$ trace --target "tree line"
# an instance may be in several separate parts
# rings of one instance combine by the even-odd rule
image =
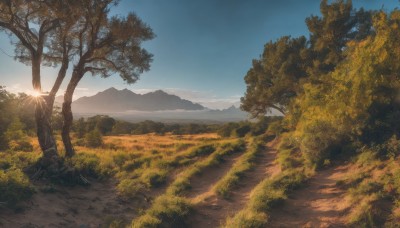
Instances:
[[[86,118],[82,117],[73,121],[72,128],[73,137],[81,146],[98,147],[103,144],[102,136],[129,135],[136,135],[154,133],[160,135],[168,133],[176,135],[212,133],[216,133],[222,137],[244,137],[248,135],[256,136],[262,134],[277,121],[282,117],[262,117],[257,121],[247,121],[213,124],[191,123],[165,123],[148,120],[136,123],[119,120],[106,115],[98,115]],[[5,88],[0,86],[0,111],[2,114],[0,117],[0,151],[10,150],[17,151],[32,151],[33,147],[30,142],[30,138],[34,136],[37,129],[35,119],[35,102],[33,97],[23,93],[17,95],[6,91]],[[50,125],[55,132],[61,132],[63,128],[63,117],[59,107],[54,107],[52,114]]]
[[[284,130],[288,132],[285,136],[291,147],[300,148],[306,161],[311,165],[321,165],[324,160],[349,150],[355,152],[364,146],[371,147],[378,145],[387,145],[392,140],[397,140],[400,132],[400,104],[399,100],[400,82],[399,68],[400,52],[400,12],[397,8],[390,12],[354,9],[351,1],[338,0],[330,3],[326,0],[322,0],[320,6],[321,16],[311,16],[305,19],[310,35],[296,38],[286,36],[265,44],[263,53],[259,59],[255,59],[245,78],[247,89],[242,101],[241,108],[255,116],[263,116],[272,109],[276,109],[284,114],[283,124]],[[383,151],[388,149],[382,146]]]

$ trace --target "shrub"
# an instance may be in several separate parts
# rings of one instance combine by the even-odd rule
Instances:
[[[86,146],[93,148],[99,147],[102,146],[103,142],[102,136],[99,130],[95,129],[85,135],[85,142]]]
[[[147,187],[156,187],[161,185],[165,183],[166,181],[167,175],[167,171],[165,170],[152,169],[148,169],[143,173],[141,178],[143,183],[147,185]]]
[[[242,137],[243,137],[248,133],[250,132],[251,128],[249,125],[245,125],[241,126],[235,129],[234,131],[234,135],[241,138]]]
[[[284,132],[284,128],[283,125],[282,120],[279,119],[269,124],[267,131],[273,134],[278,136],[282,133]]]
[[[265,227],[268,220],[268,216],[264,213],[260,213],[248,210],[244,211],[241,211],[236,214],[234,218],[228,218],[225,227],[235,227],[258,228]]]
[[[316,121],[311,123],[306,127],[302,133],[302,138],[301,142],[300,147],[305,159],[310,166],[321,166],[323,161],[330,158],[331,154],[335,147],[339,144],[341,135],[337,131],[329,122],[323,121]]]
[[[3,202],[10,206],[13,206],[20,201],[29,199],[33,195],[34,191],[30,184],[29,180],[21,170],[17,169],[11,169],[6,171],[0,170],[0,202]]]
[[[192,208],[191,204],[184,198],[171,195],[164,195],[157,198],[154,202],[151,208],[142,216],[132,222],[132,227],[136,228],[149,227],[185,227],[185,219],[189,214],[191,212]]]
[[[8,145],[11,150],[16,151],[31,152],[33,151],[33,147],[31,143],[26,139],[22,139],[20,140],[13,140],[9,141]]]
[[[132,198],[138,195],[136,194],[141,191],[146,188],[145,187],[144,184],[138,181],[138,179],[123,179],[117,186],[118,193],[123,196],[128,198]]]
[[[74,156],[69,160],[67,160],[67,164],[68,164],[73,167],[81,173],[91,175],[96,177],[104,175],[108,172],[107,171],[102,169],[100,165],[100,159],[97,155],[93,154],[83,153],[79,153]]]

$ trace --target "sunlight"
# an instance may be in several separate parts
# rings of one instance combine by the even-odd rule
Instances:
[[[41,97],[42,95],[43,94],[38,91],[34,91],[31,95],[32,97],[37,98]]]
[[[44,100],[43,96],[47,94],[45,93],[43,93],[39,91],[33,91],[32,93],[31,91],[29,98],[28,96],[27,102],[37,104],[35,105],[39,105],[41,106]]]

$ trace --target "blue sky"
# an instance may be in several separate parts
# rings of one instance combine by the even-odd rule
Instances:
[[[82,80],[77,89],[75,98],[94,94],[112,86],[119,89],[127,88],[133,91],[140,93],[161,89],[166,91],[213,108],[224,108],[234,103],[238,104],[239,99],[244,93],[246,88],[243,78],[250,67],[252,59],[258,58],[262,51],[265,43],[285,35],[296,37],[302,35],[309,35],[304,21],[307,16],[319,14],[319,0],[170,0],[122,0],[120,4],[112,10],[112,14],[125,15],[131,11],[135,12],[139,17],[151,27],[157,36],[154,40],[148,41],[144,45],[155,57],[150,71],[143,74],[138,82],[132,85],[124,84],[117,74],[107,79],[93,77],[89,74]],[[5,85],[11,92],[32,92],[30,68],[17,62],[5,54],[13,55],[13,49],[7,36],[0,34],[0,48],[6,53],[0,52],[0,85]],[[367,9],[384,9],[389,10],[399,5],[398,0],[353,0],[353,5],[357,8],[363,7]],[[43,68],[42,73],[44,90],[50,90],[56,74],[56,69]],[[66,85],[64,82],[61,92]]]

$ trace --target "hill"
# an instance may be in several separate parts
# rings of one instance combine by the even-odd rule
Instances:
[[[137,94],[127,89],[119,90],[112,87],[93,96],[80,98],[73,102],[72,106],[74,113],[108,113],[132,111],[132,110],[139,111],[154,111],[177,110],[201,110],[205,109],[202,105],[186,100],[174,95],[168,94],[161,90],[159,90],[145,94]]]

